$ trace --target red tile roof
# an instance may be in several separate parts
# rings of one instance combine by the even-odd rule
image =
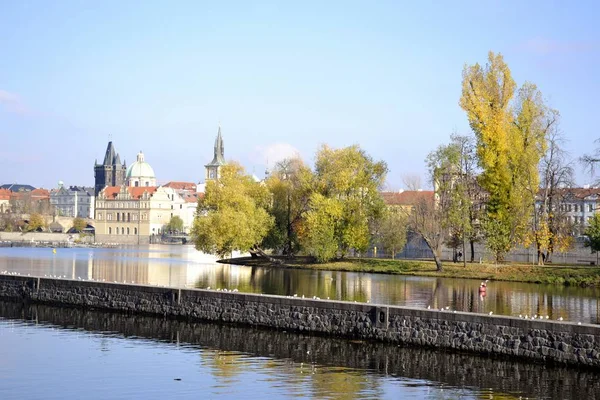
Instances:
[[[0,187],[0,200],[10,200],[10,198],[12,193],[13,192],[7,189],[1,189]]]
[[[433,200],[434,196],[434,191],[403,191],[401,192],[381,192],[382,197],[387,205],[414,205],[419,201],[423,199],[428,200]]]
[[[148,192],[151,196],[157,189],[157,187],[129,187],[128,185],[127,189],[130,195],[134,199],[140,199],[144,192]],[[121,190],[122,186],[109,186],[104,189],[104,194],[106,198],[110,199],[114,199]]]
[[[168,187],[177,190],[196,191],[197,186],[195,183],[191,182],[186,182],[172,181],[163,185],[164,187]]]

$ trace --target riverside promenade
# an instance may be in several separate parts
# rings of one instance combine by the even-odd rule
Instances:
[[[6,275],[0,275],[0,298],[11,301],[91,308],[138,314],[194,320],[213,321],[358,339],[373,340],[490,355],[499,355],[542,362],[600,368],[600,326],[545,320],[527,320],[510,317],[339,301],[221,291],[198,289],[185,289],[126,284]]]

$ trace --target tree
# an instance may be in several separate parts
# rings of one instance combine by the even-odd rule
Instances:
[[[383,217],[378,225],[378,234],[379,242],[385,250],[391,252],[392,258],[394,259],[397,252],[404,248],[407,240],[407,235],[408,219],[406,213],[396,208],[386,209]]]
[[[369,227],[373,220],[381,218],[385,205],[379,192],[384,182],[388,166],[382,161],[376,162],[357,145],[335,150],[324,145],[317,153],[314,176],[314,192],[310,198],[308,211],[305,212],[306,226],[302,231],[301,242],[311,254],[322,260],[333,257],[329,250],[335,247],[343,258],[351,248],[360,253],[367,250],[370,242],[371,236]],[[311,253],[318,249],[324,250],[322,254]],[[324,223],[330,223],[331,227],[325,230]],[[331,243],[325,243],[320,241],[331,241]]]
[[[254,181],[251,176],[247,175],[242,167],[236,163],[228,163],[221,168],[219,180],[209,181],[206,187],[205,197],[199,201],[197,216],[192,229],[196,249],[209,253],[216,254],[222,257],[231,253],[235,250],[247,251],[262,241],[273,224],[273,218],[266,212],[270,199],[267,187]]]
[[[585,245],[586,247],[590,247],[592,253],[597,253],[597,257],[600,250],[600,214],[594,214],[584,234],[587,239]],[[598,264],[598,261],[595,263]]]
[[[170,219],[169,224],[165,225],[165,230],[171,232],[182,232],[184,227],[184,225],[183,221],[179,216],[175,215]]]
[[[444,208],[437,205],[435,199],[422,197],[414,205],[409,216],[409,226],[411,230],[421,236],[433,254],[437,272],[443,270],[441,259],[442,251],[442,244],[444,243],[446,236],[444,233],[443,224],[444,217],[443,212]]]
[[[32,213],[30,216],[28,224],[26,229],[28,232],[35,231],[46,228],[47,225],[45,220],[42,215],[41,215],[37,213]]]
[[[600,138],[595,140],[595,142],[598,146],[592,154],[587,154],[581,157],[580,161],[584,166],[592,175],[595,173],[597,165],[600,165]]]
[[[313,173],[299,158],[290,158],[276,164],[274,169],[266,182],[272,197],[272,202],[269,208],[269,212],[274,218],[274,224],[263,242],[263,247],[274,249],[290,256],[294,255],[300,248],[298,232],[304,220],[304,214],[308,209],[312,187]]]
[[[538,168],[539,162],[546,149],[546,134],[556,121],[557,112],[544,106],[541,94],[535,85],[526,82],[518,92],[516,100],[512,102],[516,86],[509,69],[501,55],[490,52],[488,56],[488,63],[484,69],[478,64],[466,67],[463,72],[463,87],[460,105],[465,110],[477,140],[477,156],[482,172],[479,178],[479,182],[488,195],[485,218],[482,224],[489,248],[494,252],[496,261],[502,261],[505,254],[517,243],[524,239],[533,212],[535,197],[539,183]],[[496,238],[491,235],[503,235],[506,237]]]
[[[72,224],[72,229],[77,232],[81,232],[87,227],[87,223],[83,218],[77,217],[73,219]]]
[[[427,161],[430,174],[437,198],[443,197],[443,201],[439,204],[447,209],[441,211],[445,217],[442,223],[444,229],[448,231],[447,243],[456,250],[462,246],[465,254],[465,240],[470,241],[471,255],[471,262],[474,262],[474,245],[478,238],[478,222],[480,210],[481,189],[477,182],[476,175],[476,167],[477,159],[475,153],[475,146],[473,138],[452,133],[450,144],[439,146],[437,150],[428,154]],[[464,260],[466,264],[466,253]]]
[[[575,185],[573,162],[568,160],[568,154],[562,149],[563,137],[556,124],[548,133],[548,147],[539,165],[540,183],[540,188],[538,192],[538,203],[532,229],[538,255],[538,263],[542,264],[546,261],[551,261],[554,251],[565,251],[571,247],[573,242],[573,225],[567,217],[563,206],[568,189]]]

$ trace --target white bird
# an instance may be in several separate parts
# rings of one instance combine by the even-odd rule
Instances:
[[[456,313],[458,311],[454,310],[453,313]]]
[[[447,310],[451,307],[448,306],[446,306],[445,309]]]
[[[547,315],[546,314],[545,319],[549,319],[549,316]]]
[[[296,294],[294,294],[293,297],[298,297],[298,295]]]
[[[559,321],[563,321],[563,317],[559,317],[558,319]]]
[[[581,325],[581,322],[578,322],[578,325]]]
[[[430,304],[429,306],[428,304],[427,309],[431,309]]]
[[[523,318],[523,317],[520,313],[519,318]]]
[[[207,290],[210,290],[212,288],[209,286],[208,285]]]
[[[492,315],[494,313],[491,311],[490,310],[489,315]]]

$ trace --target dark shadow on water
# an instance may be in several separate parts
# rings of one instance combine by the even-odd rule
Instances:
[[[600,371],[575,369],[503,360],[417,348],[409,348],[380,343],[347,340],[305,335],[295,333],[206,323],[192,323],[151,317],[47,306],[0,302],[0,317],[89,332],[99,335],[121,336],[131,340],[142,339],[185,345],[191,348],[203,348],[244,353],[250,356],[290,360],[301,363],[349,368],[367,373],[393,377],[426,380],[450,387],[488,389],[497,396],[503,392],[519,397],[559,399],[575,398],[580,399],[600,399]]]

